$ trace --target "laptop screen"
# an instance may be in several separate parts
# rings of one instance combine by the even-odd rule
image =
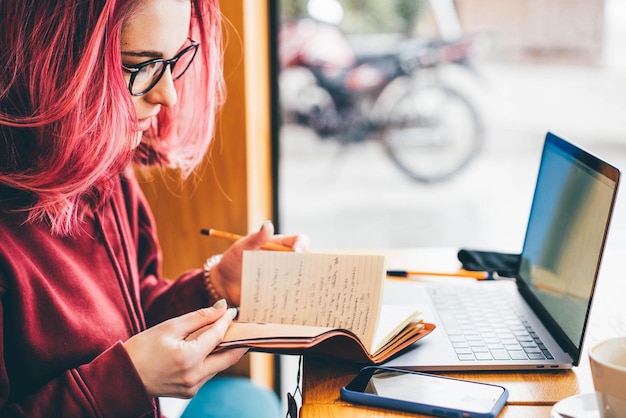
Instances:
[[[614,202],[619,178],[618,170],[597,158],[548,132],[544,147],[520,263],[519,275],[529,291],[533,294],[577,351],[581,349],[589,308]]]

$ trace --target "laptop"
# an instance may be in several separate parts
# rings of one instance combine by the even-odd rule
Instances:
[[[425,322],[435,323],[437,327],[429,336],[416,343],[414,347],[388,362],[386,366],[422,371],[533,370],[568,369],[579,364],[590,308],[616,196],[620,174],[619,170],[606,162],[551,133],[547,133],[545,140],[527,228],[516,277],[491,280],[456,280],[432,282],[404,281],[390,281],[385,285],[385,303],[419,306]],[[483,312],[484,307],[497,312]]]

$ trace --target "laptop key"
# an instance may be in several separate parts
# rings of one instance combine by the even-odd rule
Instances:
[[[497,344],[487,344],[487,347],[491,350],[504,350],[504,345],[500,343],[495,343]]]
[[[491,354],[488,352],[475,352],[474,354],[476,358],[476,360],[491,360],[492,358]]]
[[[513,360],[527,360],[528,358],[527,354],[525,352],[520,350],[521,351],[510,351],[508,352]]]
[[[499,360],[510,360],[511,358],[509,354],[506,350],[491,350],[490,352],[494,359]]]
[[[504,347],[507,351],[520,351],[522,350],[522,346],[518,344],[505,344]]]
[[[534,360],[540,360],[545,359],[544,355],[541,353],[528,353],[528,355],[529,359]]]
[[[454,314],[448,311],[439,311],[439,315],[443,324],[448,333],[453,334],[458,334],[462,331],[457,322],[454,316]]]

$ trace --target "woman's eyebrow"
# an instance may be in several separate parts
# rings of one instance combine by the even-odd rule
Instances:
[[[163,54],[160,52],[156,51],[152,51],[146,50],[148,51],[123,51],[122,50],[121,55],[125,56],[134,57],[159,58],[163,58]]]

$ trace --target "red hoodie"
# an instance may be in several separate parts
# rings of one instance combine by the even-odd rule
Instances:
[[[24,224],[24,214],[15,213],[6,203],[10,196],[0,195],[0,350],[2,354],[0,365],[0,416],[58,417],[123,417],[160,416],[157,401],[149,397],[122,344],[132,335],[164,320],[208,305],[210,301],[203,286],[201,270],[189,271],[174,282],[160,278],[161,255],[152,214],[134,177],[124,175],[116,185],[112,196],[103,208],[85,219],[80,232],[73,237],[53,236],[44,225]]]

